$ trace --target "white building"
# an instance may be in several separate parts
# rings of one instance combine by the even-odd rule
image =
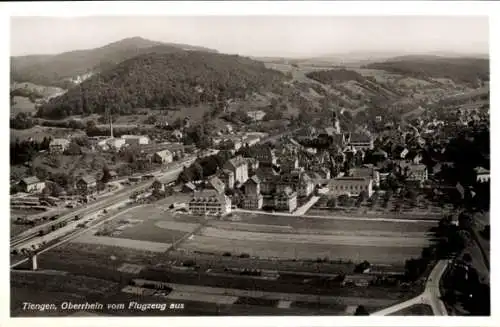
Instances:
[[[226,195],[218,193],[216,190],[210,189],[200,191],[195,191],[192,198],[189,203],[188,206],[191,213],[197,215],[202,215],[223,216],[231,212],[231,201]]]
[[[153,156],[153,161],[162,164],[167,164],[173,162],[173,157],[172,153],[168,150],[164,150],[156,152],[155,152]]]
[[[490,179],[490,171],[482,167],[477,167],[474,169],[476,173],[476,181],[480,183],[485,183],[489,181]]]
[[[234,176],[234,179],[235,183],[238,182],[242,184],[246,182],[248,179],[248,166],[247,162],[243,157],[239,156],[229,160],[224,166],[224,169],[227,169],[233,172]]]
[[[329,191],[330,194],[336,196],[345,195],[354,196],[358,196],[361,192],[366,191],[369,198],[373,193],[373,181],[371,178],[361,177],[339,177],[331,180],[328,185]]]
[[[146,145],[150,143],[150,140],[148,136],[140,135],[124,135],[120,138],[124,139],[126,144],[131,145]]]
[[[62,153],[68,149],[70,142],[68,139],[61,138],[57,138],[52,140],[51,141],[49,145],[49,149],[51,153]]]
[[[45,187],[45,182],[41,181],[35,176],[31,176],[23,179],[19,182],[19,184],[23,189],[24,192],[29,193],[37,193],[42,191]]]

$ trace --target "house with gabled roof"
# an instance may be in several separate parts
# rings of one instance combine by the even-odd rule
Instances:
[[[86,175],[79,178],[76,182],[76,188],[79,192],[81,194],[86,194],[93,193],[97,188],[97,181],[95,177],[90,175]]]
[[[212,189],[216,190],[219,194],[223,194],[225,190],[225,185],[223,181],[219,178],[217,176],[213,176],[209,178],[206,184],[207,189]]]
[[[31,176],[29,177],[23,178],[19,183],[18,185],[22,188],[23,192],[30,193],[37,193],[42,191],[45,187],[45,182],[41,181],[35,176]]]
[[[243,207],[246,209],[250,209],[257,210],[262,208],[263,204],[263,197],[260,191],[260,182],[261,184],[260,178],[256,175],[254,175],[245,182],[244,187],[244,194]]]
[[[246,160],[241,156],[237,156],[229,160],[225,163],[223,168],[232,171],[234,175],[235,183],[239,183],[241,184],[245,183],[248,178],[248,165]]]

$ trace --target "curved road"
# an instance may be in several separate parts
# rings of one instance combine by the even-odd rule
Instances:
[[[432,270],[427,280],[424,292],[418,296],[409,300],[371,314],[375,316],[383,316],[393,314],[405,308],[418,304],[425,304],[431,306],[434,316],[447,316],[447,310],[441,298],[439,287],[439,283],[443,274],[446,270],[450,260],[440,260]]]

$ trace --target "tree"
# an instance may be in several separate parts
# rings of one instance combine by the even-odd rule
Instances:
[[[354,315],[359,316],[368,316],[369,314],[365,307],[363,305],[359,305],[356,310]]]
[[[14,117],[15,118],[10,120],[10,127],[14,129],[28,129],[33,127],[34,125],[33,119],[31,117],[30,118],[26,112],[20,112]]]
[[[104,166],[102,170],[103,176],[102,174],[101,182],[105,184],[109,182],[111,179],[111,177],[109,169],[107,166]]]
[[[337,206],[337,202],[336,198],[330,198],[329,200],[328,198],[327,206],[331,208],[335,208]]]
[[[193,178],[196,180],[202,180],[204,177],[204,173],[203,168],[198,161],[193,164]]]
[[[65,152],[65,154],[73,156],[76,155],[81,155],[82,153],[82,151],[80,147],[75,141],[71,141],[67,148]]]

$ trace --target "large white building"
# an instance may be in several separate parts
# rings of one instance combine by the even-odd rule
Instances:
[[[330,194],[336,196],[345,195],[354,196],[358,196],[361,192],[366,191],[369,198],[373,193],[373,181],[371,178],[363,177],[340,177],[331,180],[328,185],[329,191]]]
[[[208,189],[200,191],[195,191],[188,205],[189,209],[192,214],[200,215],[223,216],[231,212],[231,200],[225,195],[220,193],[213,189]]]
[[[226,163],[223,168],[232,171],[234,175],[234,179],[235,183],[239,182],[241,184],[245,183],[248,179],[248,164],[246,160],[242,157],[240,156],[236,156],[238,157],[233,158],[226,162]]]

